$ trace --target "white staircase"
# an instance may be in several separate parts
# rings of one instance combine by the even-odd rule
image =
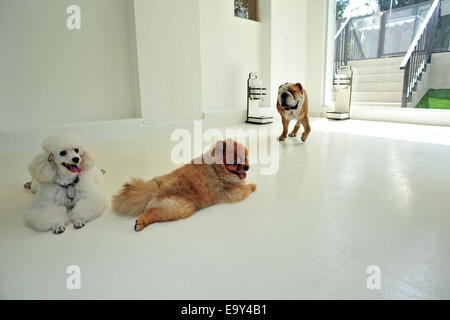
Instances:
[[[402,104],[402,95],[404,71],[400,69],[400,65],[403,58],[404,57],[393,57],[376,59],[358,60],[349,61],[348,65],[352,66],[353,72],[352,106],[363,107],[396,107],[400,108]]]

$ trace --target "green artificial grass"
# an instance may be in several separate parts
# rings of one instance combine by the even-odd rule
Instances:
[[[450,89],[430,89],[421,100],[416,107],[417,108],[441,109],[450,109]]]

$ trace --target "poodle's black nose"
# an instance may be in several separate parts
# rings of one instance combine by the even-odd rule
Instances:
[[[79,157],[75,157],[73,159],[72,157],[72,161],[75,163],[78,163],[80,159]]]

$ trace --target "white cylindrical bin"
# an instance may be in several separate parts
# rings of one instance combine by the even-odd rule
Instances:
[[[247,82],[247,123],[264,124],[273,123],[273,117],[271,116],[264,115],[260,107],[261,102],[262,102],[267,94],[267,88],[264,87],[258,73],[250,73]]]
[[[352,71],[351,66],[341,66],[333,81],[333,84],[335,92],[335,103],[333,111],[327,111],[327,118],[340,120],[349,119],[350,117],[351,96],[352,90]]]

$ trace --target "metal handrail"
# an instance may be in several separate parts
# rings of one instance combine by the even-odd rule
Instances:
[[[410,59],[413,52],[425,30],[430,20],[440,1],[441,0],[434,0],[434,1],[427,14],[417,33],[408,50],[399,68],[403,70]]]
[[[340,28],[336,34],[335,33],[334,40],[336,40],[346,27],[349,22],[351,19],[351,17],[348,17],[344,23]]]
[[[386,29],[388,25],[396,20],[390,20],[391,15],[389,13],[389,22],[387,13],[398,10],[402,10],[425,6],[423,9],[429,8],[424,19],[416,14],[415,19],[419,18],[422,22],[409,47],[408,48],[400,65],[400,69],[404,71],[402,99],[402,107],[407,107],[408,102],[412,102],[412,93],[416,88],[418,83],[431,60],[431,55],[433,47],[440,7],[441,0],[433,0],[408,6],[380,12],[380,26],[378,42],[378,50],[376,57],[398,56],[405,52],[394,52],[384,53],[385,49]],[[356,16],[348,17],[343,23],[334,37],[335,50],[334,67],[335,74],[340,67],[347,64],[349,60],[367,59],[375,55],[366,56],[357,33],[355,27],[360,19],[373,16],[377,13],[372,13],[367,15],[355,17]],[[403,16],[402,20],[406,19]]]
[[[368,14],[367,14],[359,16],[351,16],[346,19],[343,24],[339,29],[337,33],[335,34],[334,39],[335,41],[338,37],[343,31],[352,19],[360,19],[372,16],[373,14],[374,13],[370,13]]]
[[[377,12],[359,16],[353,16],[349,17],[344,20],[340,20],[342,23],[334,36],[334,40],[336,49],[335,51],[339,54],[338,60],[335,60],[335,64],[346,64],[348,60],[356,60],[368,58],[364,54],[360,56],[352,56],[353,52],[347,46],[352,44],[355,37],[355,33],[354,30],[350,30],[355,21],[359,21],[362,19],[376,15]],[[434,0],[418,3],[398,8],[394,8],[391,10],[387,10],[379,12],[380,16],[380,25],[378,49],[376,57],[381,58],[379,57],[397,56],[406,53],[406,50],[401,52],[396,52],[384,53],[385,33],[387,26],[387,16],[390,17],[390,13],[399,11],[410,10],[410,9],[428,6],[431,8]],[[389,20],[388,24],[396,20],[403,20],[406,18],[404,17],[392,20]],[[414,18],[419,19],[423,22],[425,20],[418,15],[415,15]],[[347,52],[348,56],[342,56],[346,54]],[[357,41],[361,39],[355,39]]]
[[[422,77],[423,72],[426,71],[427,65],[431,60],[431,56],[433,49],[434,38],[440,9],[440,0],[434,0],[426,16],[404,58],[399,68],[404,71],[402,99],[402,107],[407,107],[408,103],[412,101],[412,92],[416,89],[418,82]]]

